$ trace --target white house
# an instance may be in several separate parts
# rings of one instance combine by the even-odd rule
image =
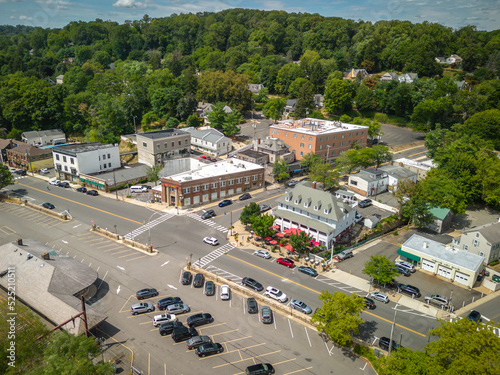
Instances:
[[[100,172],[110,171],[121,166],[118,144],[108,144],[104,145],[98,142],[90,143],[74,144],[56,147],[52,150],[55,169],[59,179],[70,180],[77,183],[80,174],[88,174]]]
[[[416,79],[418,79],[418,74],[416,73],[404,73],[398,76],[398,78],[400,83],[404,83],[411,84]]]
[[[362,170],[357,173],[351,174],[348,177],[348,186],[356,192],[365,196],[370,196],[382,193],[388,190],[395,190],[398,182],[404,180],[409,180],[415,183],[417,182],[417,173],[403,167],[391,165],[386,165],[377,169],[373,168]]]
[[[22,141],[33,146],[41,146],[62,144],[66,143],[66,136],[64,132],[60,129],[49,129],[51,130],[35,131],[27,131],[22,133]]]
[[[292,189],[286,191],[284,195],[280,196],[277,200],[278,206],[273,212],[273,216],[275,216],[275,225],[280,226],[281,230],[296,228],[304,231],[317,242],[324,246],[331,247],[353,226],[356,212],[348,203],[344,203],[342,198],[338,198],[327,191],[316,189],[316,184],[309,182],[303,182],[298,184]]]
[[[384,165],[383,167],[379,167],[379,170],[385,171],[387,174],[387,186],[389,190],[397,190],[397,186],[398,182],[405,180],[411,181],[416,184],[417,180],[417,173],[406,168],[398,166],[392,165]]]
[[[211,155],[218,156],[228,154],[232,149],[232,141],[221,132],[215,129],[210,127],[202,129],[198,128],[190,127],[188,128],[183,128],[182,130],[191,134],[191,148]]]

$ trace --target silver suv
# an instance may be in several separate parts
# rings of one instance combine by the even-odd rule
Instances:
[[[427,295],[426,294],[425,299],[428,304],[432,304],[436,305],[440,307],[447,307],[449,302],[448,302],[447,298],[443,297],[439,295],[435,294],[436,295]]]
[[[149,303],[138,303],[131,306],[131,314],[134,315],[141,313],[150,312],[154,311],[155,309],[154,305],[153,304],[148,302]]]

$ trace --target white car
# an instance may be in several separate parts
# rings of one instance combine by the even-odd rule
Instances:
[[[271,258],[271,256],[269,252],[262,250],[258,250],[253,253],[253,254],[263,258],[267,259]]]
[[[53,180],[49,181],[50,186],[51,185],[55,185],[56,186],[62,181],[55,179],[57,180]]]
[[[388,303],[389,302],[389,298],[385,293],[379,292],[372,292],[371,294],[371,298],[382,302],[384,303]]]
[[[157,315],[153,317],[153,325],[156,327],[164,323],[170,322],[173,321],[177,321],[177,319],[175,315],[173,314],[160,314],[162,315]]]
[[[42,168],[41,170],[40,168],[40,172],[41,174],[45,174],[49,173],[48,169],[46,168]]]
[[[219,244],[218,240],[214,237],[205,237],[203,240],[203,242],[209,244],[213,246],[219,245]]]
[[[220,294],[221,300],[229,300],[230,296],[230,289],[228,285],[222,285],[220,288]]]
[[[285,293],[282,292],[278,289],[271,286],[268,286],[265,291],[264,296],[267,296],[278,301],[282,303],[285,303],[288,299]]]

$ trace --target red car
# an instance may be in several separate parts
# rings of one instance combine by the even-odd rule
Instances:
[[[282,265],[286,266],[290,268],[294,267],[294,261],[288,258],[278,258],[276,262]]]

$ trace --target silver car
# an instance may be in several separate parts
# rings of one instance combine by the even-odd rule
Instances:
[[[261,320],[263,324],[271,324],[273,321],[273,314],[271,308],[268,306],[262,306],[261,309]]]
[[[379,292],[372,292],[371,294],[371,298],[379,301],[384,303],[388,303],[389,302],[389,298],[385,293]]]
[[[146,303],[142,302],[144,303],[138,303],[131,306],[131,314],[134,315],[141,313],[144,313],[154,311],[155,309],[154,305],[151,303]]]
[[[446,307],[448,306],[448,302],[447,298],[443,297],[439,295],[427,295],[426,294],[425,299],[428,304],[433,304],[438,306],[441,307],[441,306]]]
[[[188,305],[184,304],[174,304],[166,307],[166,311],[170,314],[176,314],[185,313],[190,311],[190,307]]]
[[[262,250],[258,250],[253,253],[253,254],[263,258],[267,259],[271,258],[271,254],[270,256],[269,252]]]
[[[292,299],[290,303],[291,307],[301,312],[306,314],[310,314],[312,313],[312,309],[306,304],[303,302],[299,300]]]
[[[190,338],[187,342],[187,346],[188,350],[194,349],[199,347],[199,346],[212,343],[212,341],[210,337],[208,336],[197,336]]]

